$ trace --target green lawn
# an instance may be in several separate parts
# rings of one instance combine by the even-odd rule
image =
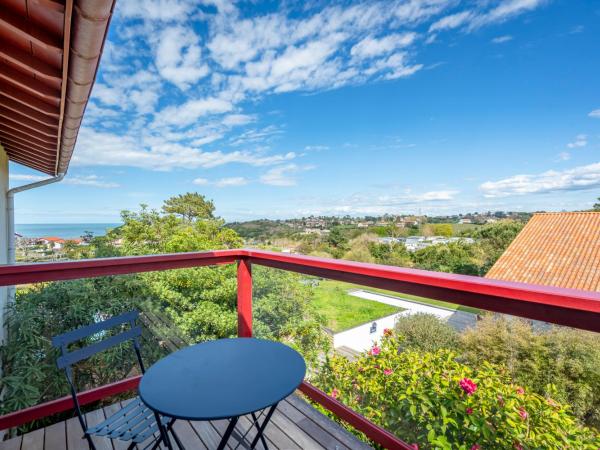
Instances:
[[[433,299],[425,298],[413,295],[369,287],[347,284],[347,283],[332,281],[341,286],[345,286],[346,290],[351,289],[360,289],[366,291],[376,292],[418,302],[434,306],[444,307],[444,308],[477,314],[481,313],[481,310],[475,308]]]
[[[348,284],[330,280],[321,280],[315,290],[314,304],[320,314],[324,315],[327,322],[327,326],[335,332],[339,332],[382,317],[388,316],[403,309],[373,301],[362,299],[348,295],[346,292],[354,286]]]

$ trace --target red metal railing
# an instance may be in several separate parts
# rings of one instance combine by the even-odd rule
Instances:
[[[238,263],[238,336],[252,336],[252,263],[280,269],[452,302],[463,305],[592,331],[600,332],[600,293],[499,281],[475,277],[303,256],[255,250],[240,249],[208,252],[85,260],[66,262],[0,266],[0,286],[47,281],[52,281],[224,264]],[[326,408],[374,441],[388,449],[411,450],[411,446],[308,383],[304,382],[300,388],[303,393]],[[0,417],[0,430],[21,425],[34,420],[69,410],[74,406],[69,396]],[[136,388],[140,378],[134,377],[81,393],[79,402],[84,405]]]

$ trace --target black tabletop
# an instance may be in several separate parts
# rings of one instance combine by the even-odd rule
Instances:
[[[151,366],[143,376],[139,386],[139,396],[152,409],[170,417],[188,420],[213,420],[239,416],[260,410],[276,403],[291,394],[300,384],[305,376],[306,366],[300,354],[286,345],[276,342],[252,338],[238,338],[211,341],[187,347],[169,355]]]

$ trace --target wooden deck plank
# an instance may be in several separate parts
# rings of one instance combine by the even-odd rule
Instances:
[[[302,427],[300,423],[296,423],[286,416],[285,413],[286,409],[291,407],[285,399],[284,401],[280,402],[277,409],[278,411],[274,416],[275,425],[284,430],[285,434],[302,449],[318,450],[322,450],[325,448],[336,448],[326,446],[326,443],[321,440],[321,436],[308,434]],[[327,439],[328,442],[331,439]]]
[[[66,422],[59,422],[49,426],[45,428],[45,439],[44,443],[45,449],[64,449],[66,440]]]
[[[312,450],[335,449],[367,450],[371,448],[296,396],[292,396],[281,402],[265,431],[265,436],[271,450]],[[44,429],[40,429],[8,441],[0,442],[0,450],[88,450],[87,440],[82,439],[83,432],[76,416],[64,422],[56,423]],[[177,421],[174,428],[186,448],[209,450],[217,447],[229,421],[222,420],[209,422],[197,422]],[[243,416],[239,421],[227,447],[231,449],[237,446],[240,438],[248,428],[252,427],[238,448],[247,449],[257,432],[249,416]],[[96,424],[109,417],[129,402],[128,400],[85,414],[90,426]],[[94,442],[99,450],[126,450],[129,444],[123,441],[101,438]],[[262,443],[258,443],[257,450],[263,450]],[[152,438],[139,446],[152,443]]]
[[[0,450],[21,450],[22,436],[17,436],[17,437],[4,441],[0,442]]]
[[[190,423],[203,442],[204,446],[210,449],[214,449],[218,447],[221,439],[221,435],[217,431],[211,423],[203,421],[192,421]]]
[[[372,450],[372,447],[362,441],[338,424],[328,418],[316,409],[296,395],[292,395],[287,398],[288,404],[294,407],[304,418],[309,419],[316,424],[327,433],[331,435],[345,446],[352,449],[363,450]],[[303,428],[308,434],[313,435],[311,429]],[[301,423],[297,424],[302,427]]]
[[[67,437],[66,442],[67,446],[67,450],[89,450],[89,446],[87,440],[83,437],[83,433],[81,425],[77,417],[70,418],[66,422]]]
[[[185,448],[194,449],[207,449],[207,448],[202,441],[189,422],[185,421],[177,420],[173,426],[173,429],[181,441]],[[177,449],[177,444],[171,436],[172,446]],[[207,450],[211,450],[217,447],[213,447]]]
[[[24,435],[23,434],[22,449],[25,450],[44,450],[44,444],[45,428],[40,428]]]

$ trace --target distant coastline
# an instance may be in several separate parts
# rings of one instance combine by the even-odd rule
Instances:
[[[94,236],[102,236],[106,234],[108,230],[120,226],[120,223],[63,223],[59,224],[15,224],[15,229],[16,233],[22,236],[31,238],[34,237],[47,237],[52,236],[64,239],[73,238],[79,238],[86,232],[92,232]]]

